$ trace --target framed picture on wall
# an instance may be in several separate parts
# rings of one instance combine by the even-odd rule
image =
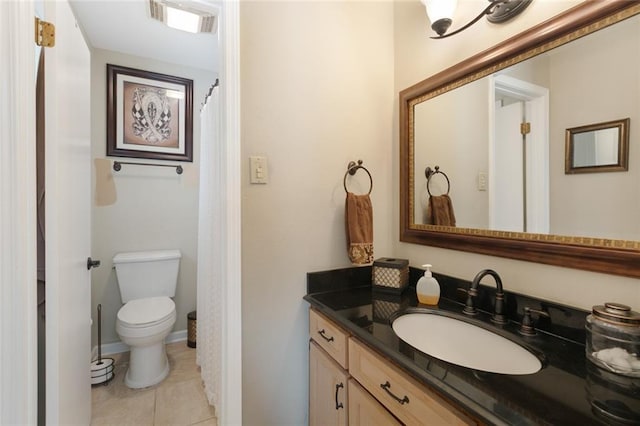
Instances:
[[[142,158],[193,162],[193,80],[114,65],[107,63],[107,156]]]

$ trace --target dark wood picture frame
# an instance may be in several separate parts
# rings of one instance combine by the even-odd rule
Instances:
[[[628,171],[628,164],[629,134],[630,118],[623,119],[565,129],[565,174],[608,172]],[[576,138],[580,135],[586,134],[590,135],[603,130],[617,130],[617,149],[616,162],[604,164],[575,165],[575,154],[578,147]]]
[[[192,162],[193,158],[193,80],[115,65],[107,63],[107,156],[125,157]]]

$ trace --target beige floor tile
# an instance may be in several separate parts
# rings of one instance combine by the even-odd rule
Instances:
[[[126,386],[124,382],[124,378],[129,364],[116,364],[115,369],[115,377],[109,382],[105,384],[96,385],[92,387],[92,400],[94,404],[108,399],[119,398],[125,398],[138,395],[146,392],[153,391],[153,387],[140,389],[132,389]]]
[[[91,425],[95,426],[102,425],[116,425],[120,426],[129,425],[154,425],[155,399],[155,391],[151,390],[140,394],[127,396],[126,398],[110,398],[93,404],[92,409],[92,420]]]
[[[199,422],[192,425],[193,426],[216,426],[218,425],[217,420],[218,419],[214,417],[201,422]]]
[[[166,345],[166,350],[168,354],[179,354],[183,353],[192,354],[195,361],[195,354],[196,350],[195,348],[191,348],[187,346],[186,342],[182,341],[180,342],[171,343]]]
[[[155,425],[190,425],[210,419],[215,416],[214,410],[206,400],[200,378],[190,380],[180,382],[165,386],[160,386],[156,391],[156,402]]]
[[[167,354],[170,366],[170,371],[168,377],[159,385],[161,386],[194,379],[201,377],[200,370],[196,363],[196,358],[195,349],[189,348],[184,344],[181,345],[184,347],[168,349]]]
[[[92,425],[184,425],[217,426],[214,409],[207,403],[200,377],[200,370],[196,363],[196,350],[187,346],[185,341],[167,345],[167,354],[170,365],[170,372],[168,377],[158,385],[142,389],[130,389],[123,382],[128,367],[129,353],[109,355],[116,361],[114,379],[105,385],[97,385],[92,388]]]

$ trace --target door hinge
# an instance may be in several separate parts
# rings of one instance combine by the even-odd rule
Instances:
[[[41,20],[36,17],[35,20],[35,42],[38,46],[47,47],[53,47],[55,44],[55,25],[51,23]]]
[[[531,126],[530,122],[525,122],[520,124],[520,131],[522,135],[525,135],[530,133],[531,131]]]

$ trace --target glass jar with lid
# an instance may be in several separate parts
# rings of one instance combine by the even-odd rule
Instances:
[[[606,303],[602,305],[594,306],[591,314],[586,317],[586,355],[588,359],[600,367],[617,374],[634,377],[640,377],[640,314],[631,310],[629,306],[617,303]]]

